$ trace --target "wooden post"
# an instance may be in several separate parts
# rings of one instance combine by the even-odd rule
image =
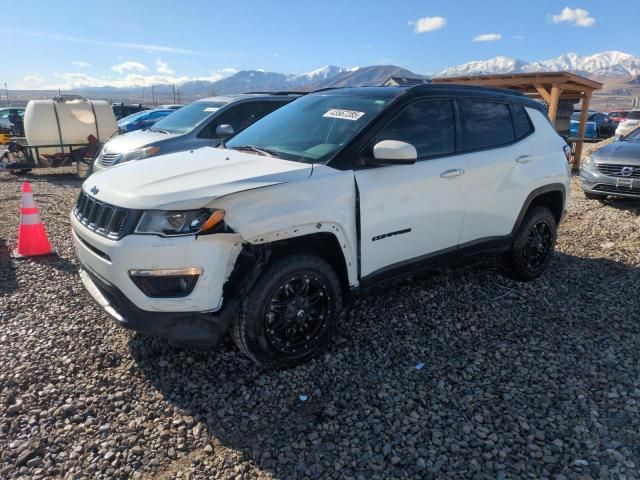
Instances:
[[[549,104],[551,103],[551,97],[547,90],[542,86],[537,84],[536,83],[535,88],[542,98],[543,100]]]
[[[574,154],[574,162],[573,166],[578,171],[581,165],[581,161],[584,137],[586,128],[586,123],[588,116],[590,100],[591,100],[592,91],[585,91],[583,95],[582,102],[581,113],[579,123],[578,137]]]
[[[551,95],[549,105],[548,115],[551,122],[555,128],[555,124],[558,108],[559,99],[562,92],[557,83],[553,83],[551,91]]]

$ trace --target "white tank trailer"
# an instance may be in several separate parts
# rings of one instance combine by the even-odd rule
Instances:
[[[96,100],[89,100],[85,98],[72,96],[64,97],[65,96],[47,100],[33,100],[28,103],[24,116],[24,126],[27,143],[32,146],[53,145],[83,145],[89,143],[88,138],[92,134],[98,142],[103,143],[117,131],[116,119],[110,104],[106,101]],[[38,150],[40,154],[50,155],[62,152],[62,148],[52,147]]]

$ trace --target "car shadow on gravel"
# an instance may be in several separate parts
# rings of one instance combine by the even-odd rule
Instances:
[[[26,181],[31,183],[44,182],[52,183],[56,185],[64,186],[79,187],[85,179],[79,178],[75,172],[72,173],[63,171],[61,172],[54,169],[45,169],[45,171],[38,171],[38,173],[33,173],[13,174],[9,173],[5,175],[0,175],[0,182],[5,182],[9,183],[16,182],[24,182]]]
[[[4,239],[0,238],[0,293],[9,293],[15,291],[17,288],[16,269],[14,264],[14,260],[11,256],[11,252],[8,247]]]
[[[626,210],[636,214],[636,215],[640,214],[640,199],[626,198],[614,198],[610,197],[599,202],[603,206],[609,207],[620,210]]]
[[[227,341],[215,352],[180,351],[157,339],[134,334],[128,346],[138,368],[131,371],[149,381],[164,399],[202,424],[213,444],[235,449],[262,469],[276,476],[322,476],[322,469],[339,462],[345,475],[380,475],[385,478],[436,475],[445,471],[459,478],[505,471],[511,476],[581,473],[600,477],[600,463],[613,467],[603,452],[613,450],[629,460],[640,458],[640,416],[628,403],[638,391],[640,334],[636,288],[640,281],[640,268],[609,260],[578,257],[557,253],[547,274],[532,283],[516,283],[498,274],[493,259],[481,259],[460,267],[387,283],[354,300],[340,318],[342,336],[323,357],[286,371],[260,371]],[[571,464],[577,459],[588,459],[589,468]]]

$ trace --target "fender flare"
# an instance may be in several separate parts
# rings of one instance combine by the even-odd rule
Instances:
[[[255,236],[251,238],[245,239],[245,242],[255,246],[267,246],[272,243],[280,241],[291,240],[302,237],[321,233],[332,235],[336,240],[341,250],[342,255],[344,259],[349,286],[357,286],[358,282],[358,268],[357,245],[351,245],[345,231],[340,225],[333,222],[317,222],[315,223],[290,227]]]
[[[562,211],[564,212],[565,207],[567,204],[566,188],[564,184],[560,183],[552,183],[535,189],[528,195],[523,204],[511,232],[512,237],[517,232],[526,214],[534,200],[541,195],[552,192],[561,192],[563,199]]]

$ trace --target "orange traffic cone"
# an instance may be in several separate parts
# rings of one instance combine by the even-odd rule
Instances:
[[[54,253],[49,242],[44,226],[42,222],[35,202],[30,184],[24,181],[22,189],[21,212],[20,222],[18,236],[18,245],[12,255],[17,258],[23,257],[43,255]]]

